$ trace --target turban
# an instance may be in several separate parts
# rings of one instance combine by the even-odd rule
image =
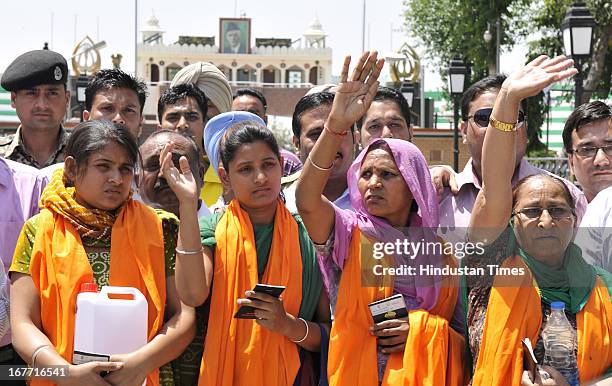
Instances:
[[[220,159],[220,143],[226,130],[237,123],[244,121],[252,121],[264,127],[266,126],[265,122],[257,115],[244,111],[232,111],[230,112],[222,113],[210,119],[207,123],[204,129],[204,147],[215,173],[218,175],[218,170]]]
[[[178,72],[172,80],[171,87],[188,83],[193,84],[203,91],[206,97],[216,106],[220,113],[231,111],[232,97],[231,87],[225,75],[214,65],[208,62],[197,62],[185,67]]]

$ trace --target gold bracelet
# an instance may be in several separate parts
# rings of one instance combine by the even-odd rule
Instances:
[[[331,170],[333,166],[333,162],[332,161],[332,165],[329,166],[331,167],[325,168],[321,167],[314,162],[310,156],[310,153],[308,157],[307,157],[309,162],[310,162],[312,166],[321,171],[327,171]]]
[[[495,128],[501,131],[506,132],[516,131],[517,127],[517,122],[511,123],[510,123],[499,121],[492,116],[490,116],[490,125]]]
[[[198,254],[203,253],[204,249],[203,246],[200,250],[192,251],[180,250],[182,249],[175,248],[175,251],[180,254],[185,255],[194,255]]]

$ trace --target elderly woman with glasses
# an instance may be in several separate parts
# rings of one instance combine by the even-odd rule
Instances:
[[[572,61],[562,56],[553,58],[540,56],[507,78],[504,82],[493,107],[484,140],[482,159],[483,188],[478,195],[472,214],[468,236],[469,242],[482,243],[484,253],[470,256],[462,263],[474,268],[482,268],[486,275],[467,277],[463,301],[466,307],[469,350],[472,357],[472,385],[566,385],[577,379],[583,384],[600,378],[609,371],[612,364],[612,304],[610,300],[610,274],[586,263],[582,258],[580,249],[572,242],[576,227],[575,203],[565,183],[552,175],[542,174],[526,177],[513,188],[511,183],[515,162],[514,144],[517,139],[516,127],[519,121],[519,104],[522,99],[535,95],[547,86],[576,74]],[[566,315],[577,336],[574,352],[577,368],[556,368],[545,366],[534,373],[524,372],[522,340],[528,337],[533,343],[537,363],[548,365],[541,332],[548,324],[552,302],[564,302]]]

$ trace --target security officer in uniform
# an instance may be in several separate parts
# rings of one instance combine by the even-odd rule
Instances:
[[[23,54],[15,59],[7,68],[0,81],[0,85],[6,90],[11,91],[11,106],[15,109],[21,123],[15,134],[0,138],[0,156],[35,167],[39,169],[56,163],[63,162],[65,146],[68,140],[66,132],[62,125],[70,98],[70,94],[66,86],[68,71],[67,63],[63,56],[50,50],[35,50]]]

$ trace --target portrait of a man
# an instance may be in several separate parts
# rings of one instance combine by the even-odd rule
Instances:
[[[245,54],[249,53],[250,29],[250,19],[220,19],[220,38],[221,42],[220,51],[222,53]]]

